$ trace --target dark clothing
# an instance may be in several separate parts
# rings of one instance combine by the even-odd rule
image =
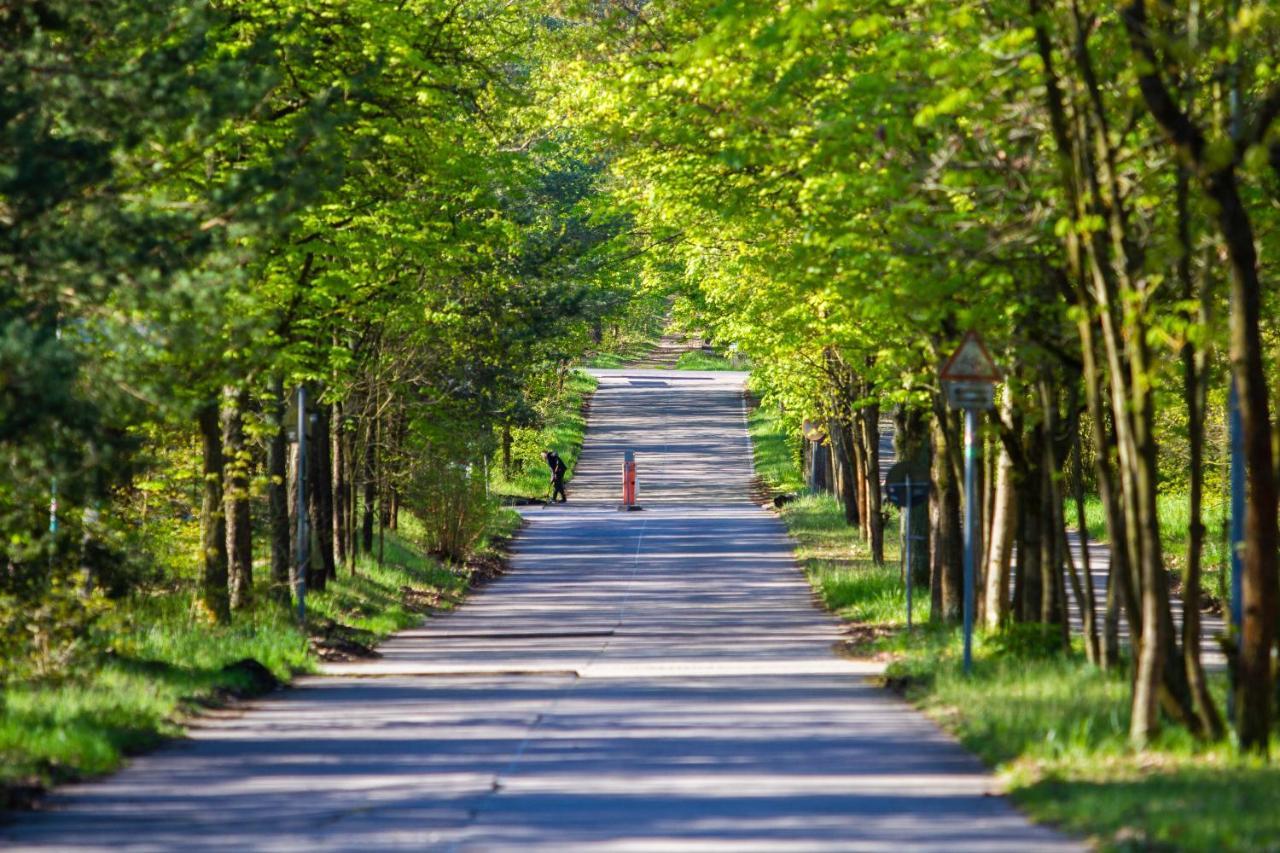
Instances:
[[[554,503],[558,494],[561,503],[567,501],[564,485],[564,478],[567,468],[557,453],[552,453],[547,456],[547,463],[551,471],[551,480],[552,492],[551,501]]]

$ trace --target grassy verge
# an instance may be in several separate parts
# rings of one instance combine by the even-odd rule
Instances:
[[[800,438],[788,433],[778,412],[770,407],[750,405],[748,409],[748,429],[752,442],[754,462],[756,473],[767,486],[775,492],[795,493],[804,490],[804,481],[799,465]]]
[[[859,529],[847,525],[839,502],[829,495],[806,495],[782,506],[781,515],[796,543],[796,554],[811,584],[828,608],[859,627],[861,639],[888,633],[906,624],[906,591],[899,572],[899,529],[896,514],[891,514],[885,530],[885,565],[877,566],[871,559],[869,547],[862,539]],[[756,472],[774,492],[799,492],[804,489],[795,442],[789,437],[777,412],[766,407],[754,407],[748,413],[748,428],[752,437]],[[928,619],[928,591],[916,590],[913,599],[913,622]]]
[[[504,476],[500,465],[493,466],[490,473],[491,491],[500,497],[534,499],[545,499],[548,495],[549,471],[539,454],[544,448],[555,448],[568,468],[566,479],[571,480],[585,435],[587,423],[586,406],[599,381],[582,371],[573,371],[565,381],[562,393],[548,403],[544,426],[538,430],[514,430],[517,445],[513,454],[515,463],[510,476]]]
[[[608,348],[592,354],[585,359],[584,366],[592,368],[607,369],[615,369],[624,367],[629,363],[641,360],[653,350],[657,343],[660,334],[644,330],[624,333],[616,340],[609,342]]]
[[[685,370],[708,371],[729,371],[750,369],[745,365],[739,365],[735,366],[731,359],[717,353],[710,353],[700,350],[691,350],[681,354],[675,364],[676,369]]]
[[[315,671],[319,658],[340,633],[344,643],[370,647],[393,632],[420,622],[428,608],[448,609],[463,595],[473,579],[471,570],[449,570],[411,545],[414,520],[402,515],[402,536],[387,533],[383,563],[361,556],[354,574],[344,571],[323,591],[308,596],[309,623],[305,632],[290,613],[265,601],[237,614],[228,626],[211,626],[196,618],[188,594],[172,593],[133,598],[120,603],[111,616],[106,652],[61,680],[6,685],[0,709],[0,807],[22,805],[41,789],[60,782],[109,772],[119,767],[125,758],[182,733],[184,721],[199,710],[263,692],[297,674]],[[478,555],[485,559],[518,525],[518,515],[503,509],[493,522],[489,538],[479,546]]]
[[[1087,663],[1080,652],[1062,655],[1056,638],[1031,625],[976,638],[974,673],[965,677],[960,664],[960,637],[955,629],[928,625],[928,595],[919,595],[913,615],[921,627],[904,632],[905,603],[896,568],[896,527],[885,532],[889,569],[872,565],[855,531],[844,526],[838,503],[826,496],[802,498],[783,507],[782,516],[797,544],[797,553],[816,592],[830,609],[850,622],[854,633],[876,651],[893,656],[886,680],[995,769],[1006,791],[1032,817],[1088,839],[1104,850],[1280,850],[1280,769],[1237,757],[1229,744],[1199,744],[1173,724],[1146,750],[1139,752],[1128,746],[1129,686],[1125,671],[1103,672]],[[799,481],[795,454],[778,418],[758,408],[749,417],[758,474],[771,486],[789,488]],[[1220,678],[1213,685],[1220,697],[1226,686]]]
[[[904,686],[906,695],[996,769],[1011,797],[1032,817],[1086,837],[1103,850],[1274,850],[1280,835],[1280,812],[1273,807],[1280,792],[1280,769],[1236,757],[1230,744],[1201,745],[1173,724],[1144,752],[1128,746],[1129,686],[1125,671],[1103,672],[1087,663],[1079,652],[1066,656],[1054,650],[1056,642],[1026,625],[1021,631],[978,637],[973,675],[965,677],[961,671],[956,631],[933,630],[907,643],[901,636],[885,643],[903,656],[889,668],[890,681]],[[1220,681],[1213,686],[1221,693],[1226,686]]]

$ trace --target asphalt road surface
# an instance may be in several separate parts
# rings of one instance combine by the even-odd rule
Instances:
[[[779,520],[749,501],[750,453],[744,426],[740,374],[602,370],[586,447],[566,505],[531,509],[509,573],[477,594],[463,609],[392,638],[377,661],[342,665],[239,712],[210,717],[191,729],[191,738],[139,759],[108,780],[66,788],[40,813],[21,816],[0,830],[0,848],[71,850],[769,850],[1070,850],[1081,845],[1030,823],[1008,804],[979,763],[914,710],[863,679],[877,667],[836,656],[837,624],[814,605]],[[642,512],[616,511],[623,449],[636,451]]]

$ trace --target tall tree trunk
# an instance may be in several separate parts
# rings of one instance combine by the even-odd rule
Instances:
[[[1059,414],[1057,392],[1050,387],[1048,379],[1042,377],[1039,383],[1041,400],[1045,415],[1045,491],[1046,505],[1050,509],[1048,521],[1052,538],[1049,550],[1054,594],[1050,622],[1059,625],[1064,650],[1069,651],[1071,647],[1068,604],[1064,580],[1065,570],[1069,571],[1082,617],[1086,617],[1081,584],[1068,548],[1061,490],[1058,485],[1065,468],[1062,453],[1059,449]],[[1094,659],[1094,648],[1086,640],[1090,660]],[[1088,614],[1088,627],[1092,629],[1092,615]]]
[[[224,404],[222,412],[222,435],[225,469],[224,481],[225,489],[224,495],[228,560],[230,608],[240,609],[250,605],[253,589],[252,540],[249,489],[250,454],[245,442],[243,414],[248,406],[249,398],[247,387],[229,387],[223,390]]]
[[[512,476],[512,444],[513,440],[510,425],[504,424],[502,428],[501,437],[501,449],[502,457],[501,468],[504,479],[510,480]]]
[[[218,403],[212,402],[202,407],[198,414],[198,424],[202,442],[203,464],[201,522],[202,574],[199,597],[202,608],[217,624],[230,621],[230,607],[228,585],[228,559],[222,482],[224,463]]]
[[[1201,566],[1205,529],[1202,518],[1207,370],[1205,354],[1188,333],[1182,345],[1183,386],[1189,449],[1189,523],[1185,570],[1183,579],[1182,628],[1183,663],[1195,711],[1205,732],[1213,739],[1220,739],[1224,733],[1224,726],[1213,698],[1209,692],[1200,654],[1201,636]],[[1185,166],[1178,166],[1176,178],[1176,204],[1180,250],[1177,268],[1182,300],[1189,305],[1197,296],[1192,270],[1192,245],[1189,203],[1189,175]],[[1188,323],[1207,323],[1207,297],[1201,292],[1198,311],[1188,308]]]
[[[997,456],[992,515],[988,544],[985,574],[985,622],[988,628],[995,629],[1007,621],[1009,615],[1011,554],[1016,524],[1016,498],[1012,457],[1001,441]],[[1011,391],[1006,387],[1001,403],[1002,419],[1006,419],[1012,414],[1013,404]]]
[[[347,454],[347,441],[342,402],[334,402],[331,411],[331,425],[332,463],[334,478],[332,497],[333,513],[333,537],[335,557],[335,565],[346,565],[348,560],[348,543],[347,526],[348,516],[347,501],[349,497]]]
[[[850,468],[852,480],[851,488],[856,504],[861,537],[865,543],[868,539],[869,509],[867,501],[867,485],[865,473],[865,457],[864,448],[860,441],[857,423],[857,413],[850,411],[850,422],[846,425],[843,435],[847,442],[847,447],[850,459]]]
[[[850,433],[847,426],[833,418],[828,421],[828,428],[832,443],[832,449],[838,474],[837,481],[837,490],[843,506],[845,522],[850,526],[858,526],[860,519],[860,515],[855,486],[854,461],[851,452]]]
[[[377,417],[375,404],[372,409],[373,413],[365,420],[364,461],[362,477],[363,490],[361,540],[362,551],[367,555],[373,555],[375,517],[374,516],[376,487],[376,426]]]
[[[1081,609],[1085,630],[1086,653],[1090,661],[1105,669],[1113,662],[1107,658],[1107,631],[1111,632],[1111,644],[1115,643],[1118,637],[1118,609],[1109,602],[1108,617],[1113,618],[1114,624],[1109,624],[1100,641],[1097,625],[1097,610],[1091,566],[1090,544],[1087,525],[1083,476],[1084,464],[1080,434],[1080,423],[1078,415],[1072,431],[1072,449],[1075,461],[1073,484],[1073,495],[1076,507],[1076,521],[1080,546],[1080,577],[1076,581],[1076,598]],[[1076,568],[1073,562],[1071,569],[1075,579]],[[1064,524],[1064,538],[1066,533]]]
[[[879,447],[880,440],[879,423],[879,405],[872,404],[860,410],[861,431],[865,449],[863,456],[866,469],[864,480],[866,500],[862,505],[864,509],[864,527],[867,531],[873,563],[878,566],[884,564],[884,545],[883,516],[881,503]]]
[[[379,566],[384,565],[385,549],[385,535],[387,524],[386,508],[389,489],[385,480],[387,458],[386,435],[386,427],[387,413],[383,412],[376,420],[375,426],[376,434],[376,445],[379,451],[375,459],[375,482],[377,486],[379,513],[377,562]]]
[[[1026,494],[1035,496],[1036,500],[1028,500],[1023,503],[1022,537],[1019,543],[1018,559],[1022,576],[1022,597],[1018,605],[1020,620],[1026,622],[1041,622],[1045,584],[1044,580],[1043,515],[1043,435],[1039,425],[1035,425],[1023,436],[1026,446],[1021,481]]]
[[[314,473],[308,495],[313,529],[319,544],[318,559],[313,559],[317,579],[316,590],[323,590],[330,579],[336,578],[335,551],[333,539],[333,464],[328,408],[319,404],[321,390],[317,387],[315,395],[316,404],[314,417],[315,424],[311,447],[313,460],[312,469]]]
[[[274,423],[268,450],[268,498],[271,548],[271,599],[281,604],[288,604],[290,599],[290,569],[291,547],[288,493],[289,470],[288,465],[288,444],[285,431],[285,405],[282,379],[277,376],[272,378],[270,385],[270,409]]]
[[[957,425],[953,413],[946,413],[943,417],[934,419],[934,454],[933,477],[936,503],[935,526],[931,534],[933,549],[933,569],[937,578],[938,598],[941,609],[940,619],[948,623],[956,623],[961,619],[963,596],[963,544],[961,532],[961,500],[954,462],[950,457],[955,451]]]

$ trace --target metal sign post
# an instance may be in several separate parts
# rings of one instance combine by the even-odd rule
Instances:
[[[963,632],[964,636],[963,663],[965,675],[972,670],[972,641],[975,594],[975,573],[980,543],[977,527],[978,519],[977,472],[981,456],[981,448],[978,442],[978,412],[992,407],[994,400],[994,385],[1002,376],[976,332],[969,331],[960,346],[943,367],[940,374],[950,405],[965,412],[965,470],[964,531]]]

